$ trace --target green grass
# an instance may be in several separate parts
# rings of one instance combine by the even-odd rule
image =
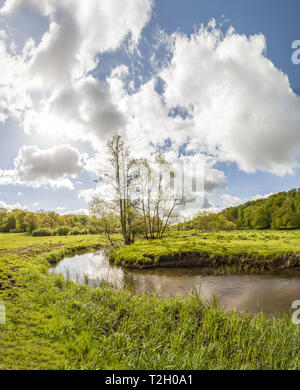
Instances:
[[[47,248],[59,247],[61,245],[70,245],[74,244],[78,245],[79,242],[87,244],[90,243],[99,242],[99,236],[97,236],[95,240],[95,235],[70,236],[57,236],[35,237],[30,236],[25,233],[9,233],[5,234],[0,232],[0,252],[6,252],[10,250],[16,251],[17,249],[39,251],[40,248],[43,252]],[[107,242],[104,240],[101,238],[103,242]]]
[[[242,230],[240,231],[226,231],[214,233],[202,233],[194,231],[184,232],[171,232],[165,238],[158,240],[138,240],[133,245],[116,247],[111,253],[110,260],[116,264],[130,264],[145,265],[161,263],[163,257],[171,257],[175,255],[187,253],[209,254],[216,257],[221,256],[243,256],[256,259],[270,259],[293,253],[300,253],[300,230],[288,231],[272,231]]]
[[[0,300],[5,301],[7,306],[7,321],[5,325],[0,325],[0,369],[300,369],[300,327],[292,324],[290,316],[284,315],[277,319],[261,316],[253,317],[233,311],[227,313],[217,307],[216,303],[210,306],[203,302],[196,291],[189,297],[166,298],[135,296],[129,292],[117,290],[104,283],[96,288],[80,285],[55,274],[48,274],[49,254],[53,253],[56,260],[60,257],[62,248],[65,254],[84,248],[106,243],[103,237],[92,236],[58,237],[64,247],[49,249],[49,245],[57,245],[56,237],[46,238],[29,238],[15,234],[12,243],[12,235],[5,235],[6,242],[6,252],[0,253]],[[23,250],[12,253],[14,248]],[[39,251],[31,250],[39,245]]]

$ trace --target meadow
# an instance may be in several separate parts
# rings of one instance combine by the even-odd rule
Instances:
[[[127,246],[120,246],[112,250],[110,256],[111,262],[127,266],[147,267],[150,266],[162,266],[167,262],[174,258],[174,263],[179,262],[181,257],[203,256],[205,255],[209,256],[208,263],[212,262],[215,268],[218,264],[218,259],[227,259],[228,265],[235,259],[237,263],[242,261],[251,264],[251,262],[257,266],[264,261],[272,266],[276,267],[272,260],[283,257],[295,256],[295,254],[300,253],[300,230],[281,231],[269,230],[235,230],[233,231],[222,231],[210,233],[204,233],[197,231],[169,232],[167,236],[159,240],[137,240],[133,245]],[[295,257],[294,261],[299,262],[299,258]]]
[[[228,313],[219,308],[216,301],[210,305],[202,300],[199,292],[195,291],[188,297],[165,298],[136,296],[127,291],[116,289],[106,283],[94,288],[74,283],[57,274],[49,274],[49,264],[80,250],[88,250],[108,244],[103,236],[30,237],[23,234],[0,234],[0,300],[6,302],[7,320],[5,325],[0,325],[0,369],[300,369],[300,327],[293,324],[289,315],[283,315],[279,318],[267,318],[263,315],[253,316],[232,311]],[[261,239],[262,250],[282,250],[281,241],[290,240],[286,247],[290,250],[298,250],[297,240],[300,236],[300,232],[263,232],[264,236],[281,237],[273,240]],[[228,247],[237,248],[235,243],[220,239],[215,245],[203,237],[207,250]],[[235,232],[243,237],[262,232]],[[251,243],[239,238],[240,242],[246,242],[242,250],[250,249]],[[134,246],[152,246],[149,242],[139,241]],[[183,244],[191,233],[181,235]],[[175,240],[176,233],[172,233],[166,240]],[[218,233],[222,238],[235,233]],[[274,242],[278,242],[277,248],[271,248]]]

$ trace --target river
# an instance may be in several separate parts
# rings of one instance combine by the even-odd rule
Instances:
[[[105,255],[101,250],[97,252],[87,253],[64,259],[50,270],[51,272],[60,273],[69,278],[80,283],[85,283],[85,276],[91,286],[97,286],[102,279],[106,280],[119,288],[128,288],[136,294],[156,294],[160,296],[172,296],[189,294],[194,288],[200,289],[202,298],[212,301],[214,294],[218,299],[219,305],[226,309],[235,308],[239,311],[246,311],[252,313],[259,313],[262,309],[265,314],[290,313],[292,301],[300,300],[300,267],[276,272],[271,274],[229,275],[214,276],[210,275],[203,276],[203,269],[199,267],[187,268],[157,268],[144,270],[130,269],[110,265]]]

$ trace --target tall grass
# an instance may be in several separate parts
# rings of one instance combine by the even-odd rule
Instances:
[[[186,257],[191,258],[204,255],[210,256],[210,261],[214,267],[224,265],[224,258],[226,258],[227,271],[230,269],[242,272],[250,270],[250,265],[253,269],[252,272],[265,269],[271,270],[277,268],[271,261],[286,257],[293,257],[293,266],[296,262],[300,265],[300,256],[296,258],[295,254],[300,253],[300,231],[252,231],[246,230],[238,231],[227,231],[215,233],[204,233],[191,231],[185,232],[170,232],[164,239],[156,240],[137,240],[133,245],[121,246],[113,249],[110,254],[110,261],[116,264],[121,264],[127,266],[145,267],[150,266],[161,266],[165,262],[174,260],[178,262],[182,258]],[[251,260],[243,264],[240,260]],[[281,266],[280,261],[277,266]]]
[[[30,297],[33,303],[52,313],[53,320],[45,330],[41,339],[50,337],[52,342],[65,345],[65,360],[59,368],[90,369],[300,369],[300,358],[299,327],[293,325],[289,316],[283,315],[277,319],[260,316],[253,317],[233,311],[227,313],[220,309],[216,297],[211,304],[203,301],[199,291],[194,291],[189,297],[166,298],[135,296],[126,291],[119,291],[104,283],[93,289],[75,284],[52,274],[52,278],[34,278],[34,283],[30,284]],[[34,273],[27,278],[33,278]]]
[[[127,291],[116,290],[104,282],[95,288],[75,283],[61,275],[48,273],[49,262],[44,260],[51,252],[27,255],[7,254],[0,255],[0,299],[7,303],[7,323],[0,328],[0,369],[300,369],[300,327],[293,324],[289,315],[283,315],[278,318],[266,318],[262,315],[254,317],[232,311],[228,313],[219,308],[216,300],[211,304],[202,300],[201,294],[197,290],[187,297],[167,298],[136,296]],[[83,243],[83,237],[77,236],[79,249]],[[53,259],[58,259],[58,255],[54,252]],[[45,245],[44,250],[50,249]]]

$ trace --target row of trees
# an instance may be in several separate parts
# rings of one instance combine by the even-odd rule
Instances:
[[[59,235],[76,234],[96,234],[104,231],[103,221],[97,218],[84,215],[60,215],[52,211],[47,212],[42,210],[38,212],[28,212],[23,210],[17,209],[10,211],[0,207],[0,232],[9,233],[9,232],[13,233],[26,232],[31,235],[51,235],[55,234]]]
[[[177,224],[177,230],[195,230],[208,231],[229,230],[238,228],[269,229],[300,229],[300,189],[293,189],[287,192],[280,192],[272,195],[265,199],[264,198],[247,202],[238,206],[228,208],[217,214],[206,212],[199,212],[193,219]]]
[[[227,209],[222,212],[223,216],[234,223],[240,228],[269,229],[300,229],[300,189],[294,189],[287,192],[280,192],[270,196],[266,199],[259,199],[255,201],[251,201],[236,207],[232,207]]]

